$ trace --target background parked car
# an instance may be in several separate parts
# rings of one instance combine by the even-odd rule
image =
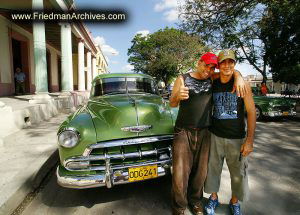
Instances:
[[[261,118],[265,116],[268,117],[280,117],[295,116],[296,114],[296,103],[294,100],[286,98],[270,96],[263,96],[259,95],[259,89],[255,87],[252,87],[252,91],[253,93],[256,110],[256,116],[257,120],[263,119]]]

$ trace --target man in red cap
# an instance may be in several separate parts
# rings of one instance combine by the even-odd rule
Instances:
[[[195,71],[181,75],[176,79],[170,99],[170,107],[177,107],[179,104],[179,109],[175,127],[172,155],[173,163],[172,193],[173,215],[183,214],[188,204],[194,215],[203,214],[203,208],[201,202],[203,195],[203,188],[207,173],[208,156],[210,144],[210,133],[207,128],[211,125],[212,107],[212,74],[216,79],[220,74],[213,74],[218,62],[217,57],[214,53],[206,52],[199,60]],[[234,76],[237,83],[237,89],[243,89],[236,93],[241,95],[245,94],[244,89],[244,82],[239,72],[235,72]]]

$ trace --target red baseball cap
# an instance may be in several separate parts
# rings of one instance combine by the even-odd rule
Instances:
[[[210,52],[206,52],[206,53],[202,55],[200,59],[202,60],[207,64],[216,64],[214,65],[218,66],[218,60],[216,55]]]

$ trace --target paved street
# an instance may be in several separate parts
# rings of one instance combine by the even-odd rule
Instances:
[[[298,121],[286,120],[269,120],[257,123],[255,146],[255,151],[250,158],[249,176],[250,192],[251,195],[249,201],[243,205],[244,214],[256,215],[257,214],[278,215],[293,214],[300,214],[300,170],[299,166],[300,150],[300,127]],[[25,215],[38,215],[43,214],[54,215],[87,215],[91,214],[106,215],[114,214],[117,215],[142,215],[159,214],[166,215],[171,214],[170,209],[170,197],[171,177],[164,177],[160,179],[131,184],[116,186],[111,189],[103,188],[97,188],[82,190],[76,190],[63,188],[57,185],[54,172],[53,171],[47,184],[26,208],[22,214]],[[230,197],[230,183],[228,170],[225,164],[222,176],[222,183],[219,197],[222,204],[217,211],[217,214],[229,214],[228,205]],[[186,211],[186,215],[190,215],[190,211]]]

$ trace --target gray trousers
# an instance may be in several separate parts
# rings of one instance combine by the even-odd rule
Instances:
[[[243,143],[244,139],[228,139],[216,136],[212,132],[211,137],[211,144],[209,157],[208,168],[208,172],[206,180],[204,189],[206,193],[218,192],[220,185],[221,175],[223,164],[225,158],[230,173],[231,183],[232,196],[236,196],[240,201],[246,200],[248,196],[248,175],[247,171],[248,165],[247,157],[242,157],[240,161],[240,148]]]
[[[173,213],[176,214],[182,211],[186,208],[188,203],[194,205],[202,204],[200,202],[203,195],[203,189],[205,180],[207,173],[207,166],[209,150],[210,140],[210,133],[207,128],[199,130],[183,129],[175,129],[173,148],[172,152],[173,154],[172,160],[173,164],[172,189],[172,193]]]

